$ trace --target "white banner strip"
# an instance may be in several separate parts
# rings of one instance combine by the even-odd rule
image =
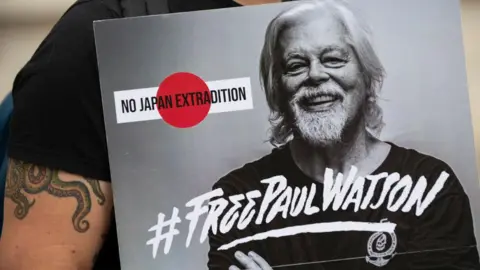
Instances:
[[[129,90],[115,91],[114,96],[117,123],[125,123],[154,120],[159,120],[161,117],[157,109],[158,104],[156,96],[158,89],[156,86],[151,88],[145,88]],[[218,113],[248,110],[253,109],[252,91],[250,78],[239,78],[206,82],[210,90],[211,96],[211,107],[209,113]],[[182,100],[178,98],[178,103]],[[177,99],[173,98],[174,103]]]
[[[218,250],[226,250],[241,244],[253,241],[263,240],[269,238],[277,238],[307,233],[323,233],[347,231],[356,231],[379,232],[384,232],[393,233],[397,224],[389,222],[375,223],[346,221],[348,222],[332,222],[293,226],[269,231],[238,239],[219,247]]]

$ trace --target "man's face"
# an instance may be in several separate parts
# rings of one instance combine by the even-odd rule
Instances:
[[[311,144],[324,146],[340,141],[346,125],[354,122],[362,111],[366,93],[358,61],[353,51],[344,40],[342,36],[344,32],[339,23],[329,16],[311,12],[313,13],[304,16],[293,26],[284,32],[280,40],[282,61],[281,91],[287,94],[289,105],[289,113],[293,117],[294,125],[302,137]]]

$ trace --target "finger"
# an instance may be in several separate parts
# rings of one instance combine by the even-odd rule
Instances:
[[[235,256],[240,263],[245,267],[250,270],[262,270],[255,262],[252,258],[246,255],[242,252],[241,251],[237,251],[236,253],[235,251]]]
[[[233,266],[230,266],[228,270],[239,270],[241,269],[236,266],[232,265]]]
[[[251,250],[248,254],[250,258],[251,257],[254,260],[257,265],[259,265],[262,270],[272,270],[272,267],[268,264],[266,260],[254,252],[252,251]]]

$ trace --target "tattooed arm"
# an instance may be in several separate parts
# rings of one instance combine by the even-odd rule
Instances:
[[[8,170],[5,193],[4,222],[3,232],[0,241],[0,270],[22,270],[26,269],[45,270],[83,270],[92,269],[95,255],[102,246],[102,237],[108,230],[112,207],[112,200],[110,184],[99,180],[89,179],[59,171],[37,166],[16,160],[10,160]]]

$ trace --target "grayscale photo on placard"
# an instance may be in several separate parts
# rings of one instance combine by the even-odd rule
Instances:
[[[480,215],[480,194],[463,49],[459,2],[448,0],[413,1],[373,0],[351,1],[306,0],[300,1],[114,20],[99,21],[94,24],[105,123],[107,134],[122,269],[313,269],[480,269],[477,241]]]

